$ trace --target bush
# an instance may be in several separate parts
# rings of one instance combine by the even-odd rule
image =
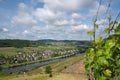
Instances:
[[[48,74],[52,73],[52,69],[51,66],[46,66],[45,72]]]

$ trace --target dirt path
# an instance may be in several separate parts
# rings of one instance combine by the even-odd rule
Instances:
[[[80,62],[76,63],[71,66],[70,66],[62,71],[64,73],[70,73],[81,74],[85,74],[84,64],[84,60],[83,58]]]
[[[60,73],[60,74],[53,77],[54,78],[50,78],[47,80],[87,80],[86,75],[80,74],[76,74],[64,73]]]
[[[53,78],[47,80],[87,80],[87,77],[85,73],[84,63],[84,59],[81,59],[83,60],[79,60],[81,61],[70,66],[65,69],[60,73],[54,76]]]

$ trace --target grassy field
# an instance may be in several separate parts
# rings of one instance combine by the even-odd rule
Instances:
[[[0,74],[0,80],[87,80],[86,75],[85,73],[80,74],[79,72],[79,74],[72,72],[74,73],[70,73],[63,71],[66,69],[72,66],[76,66],[76,64],[81,64],[82,67],[84,67],[83,63],[82,65],[80,61],[84,59],[86,57],[82,56],[80,56],[72,58],[62,61],[52,64],[50,64],[51,68],[52,66],[53,76],[51,79],[48,74],[45,74],[45,66],[43,67],[38,68],[28,72],[24,74],[14,74],[6,75]],[[74,67],[77,68],[79,69],[77,70],[80,70],[79,67]]]
[[[14,56],[15,55],[19,52],[32,53],[30,52],[41,50],[58,50],[71,49],[75,49],[75,47],[73,46],[40,46],[36,47],[26,47],[22,48],[8,47],[0,47],[0,54],[11,56]]]

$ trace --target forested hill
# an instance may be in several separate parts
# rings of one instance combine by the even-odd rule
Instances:
[[[45,45],[59,45],[57,46],[61,45],[70,46],[70,45],[75,46],[84,45],[88,46],[86,45],[91,45],[90,42],[91,41],[85,41],[71,40],[53,40],[49,39],[39,40],[34,41],[26,40],[12,39],[1,39],[0,42],[0,47],[19,47],[17,48],[25,47],[31,47],[36,46],[43,45],[47,46]]]
[[[19,48],[24,47],[28,47],[32,46],[37,45],[37,42],[35,41],[24,40],[14,39],[5,39],[3,40],[4,39],[0,40],[0,47],[18,47]]]
[[[67,46],[71,45],[75,46],[76,44],[76,46],[83,45],[91,45],[90,41],[87,41],[83,40],[85,41],[73,40],[55,40],[49,39],[45,39],[44,40],[40,40],[36,41],[40,43],[40,44],[44,43],[42,44],[49,45],[67,45],[65,46],[69,45]]]

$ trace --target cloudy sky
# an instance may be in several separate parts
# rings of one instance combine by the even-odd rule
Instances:
[[[93,29],[93,18],[95,17],[97,10],[99,6],[99,0],[0,0],[0,39],[25,39],[32,40],[47,39],[66,40],[64,39],[71,40],[90,40],[90,38],[87,34],[87,30],[88,31]],[[98,14],[98,19],[97,23],[100,25],[99,30],[97,35],[104,35],[104,32],[103,34],[102,29],[106,26],[102,25],[106,23],[104,22],[107,22],[105,17],[106,15],[106,10],[110,1],[112,1],[107,15],[110,13],[111,14],[113,18],[112,19],[114,20],[118,13],[120,9],[120,0],[101,0],[101,5]]]

